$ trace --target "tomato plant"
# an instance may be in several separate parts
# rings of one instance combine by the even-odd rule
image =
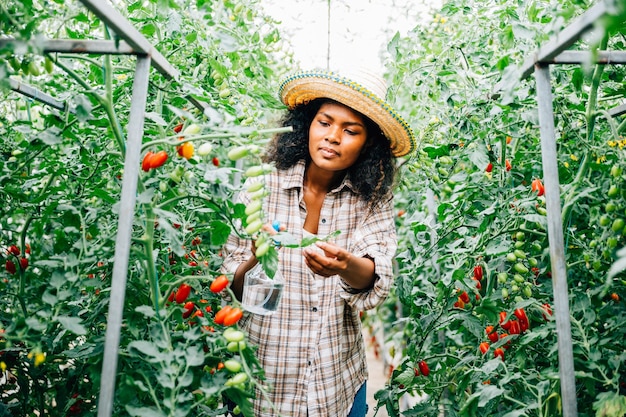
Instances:
[[[552,313],[553,295],[539,124],[536,116],[537,88],[532,77],[521,82],[514,70],[563,26],[585,11],[586,6],[569,0],[555,4],[490,0],[486,2],[446,1],[432,13],[432,19],[405,36],[397,34],[390,44],[392,85],[411,85],[407,92],[399,88],[395,98],[422,139],[417,156],[403,162],[399,187],[395,194],[396,210],[408,213],[396,219],[399,239],[398,268],[395,291],[382,311],[393,311],[381,317],[387,337],[385,343],[392,344],[398,359],[386,389],[377,393],[378,407],[385,407],[389,415],[436,416],[444,415],[467,416],[559,416],[562,399],[559,385],[556,325]],[[626,291],[624,271],[608,274],[626,242],[621,222],[626,208],[624,190],[624,120],[600,115],[619,103],[612,87],[613,80],[623,81],[626,73],[624,66],[551,66],[558,149],[558,165],[570,306],[579,415],[620,415],[626,392],[623,388],[626,310],[610,296]],[[597,23],[606,36],[576,46],[622,50],[623,14]],[[415,364],[424,358],[433,370],[429,379],[414,377]],[[459,296],[468,293],[471,304]]]
[[[219,295],[209,288],[221,265],[220,249],[235,224],[243,219],[245,207],[233,204],[240,169],[258,163],[244,158],[238,167],[225,156],[231,147],[253,144],[260,147],[275,127],[276,83],[292,64],[281,51],[276,23],[262,13],[258,2],[221,1],[171,2],[167,4],[124,2],[113,5],[181,73],[178,80],[165,79],[155,68],[151,68],[131,243],[113,416],[203,416],[226,412],[225,398],[235,403],[243,415],[251,416],[250,397],[267,389],[253,349],[242,331],[234,341],[225,339],[223,321],[216,317],[229,289],[225,286]],[[0,52],[0,83],[7,86],[9,76],[67,103],[66,111],[60,111],[3,88],[0,109],[0,185],[3,205],[0,209],[0,258],[4,266],[0,274],[0,368],[7,377],[2,380],[2,409],[17,417],[45,413],[52,416],[94,415],[97,407],[119,215],[121,190],[125,177],[124,164],[136,60],[134,56],[42,52],[40,39],[99,40],[118,44],[121,38],[81,3],[73,0],[52,2],[8,0],[2,5],[2,39],[14,38],[25,43],[5,45]],[[236,332],[242,313],[239,309],[225,322]],[[223,368],[229,359],[238,361],[242,368],[235,374]],[[188,101],[190,97],[205,104],[203,111]]]

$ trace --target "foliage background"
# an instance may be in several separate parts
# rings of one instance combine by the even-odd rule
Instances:
[[[445,2],[429,24],[417,26],[408,36],[397,35],[388,46],[391,98],[420,136],[420,152],[403,163],[396,196],[400,245],[396,286],[386,305],[365,319],[368,325],[383,327],[396,353],[397,365],[385,390],[376,393],[380,404],[392,415],[432,415],[549,416],[561,414],[555,323],[543,308],[552,301],[544,199],[531,190],[531,181],[542,176],[534,81],[518,81],[514,70],[529,54],[593,4],[585,1],[463,1]],[[261,14],[258,1],[166,1],[115,3],[117,7],[182,74],[178,82],[168,81],[152,70],[143,151],[168,150],[169,160],[161,169],[141,173],[122,335],[115,415],[223,415],[223,395],[235,401],[246,415],[251,413],[246,398],[254,388],[266,389],[251,347],[230,349],[223,327],[212,320],[223,299],[207,289],[220,264],[219,248],[244,209],[231,204],[242,167],[225,157],[232,144],[263,144],[280,108],[275,97],[276,83],[294,64],[278,29],[278,23]],[[0,80],[6,88],[7,76],[18,78],[70,104],[76,114],[55,111],[3,89],[0,134],[0,247],[3,264],[16,263],[15,274],[6,267],[0,271],[0,344],[3,390],[0,415],[94,415],[96,410],[112,267],[134,58],[121,56],[42,54],[37,43],[42,36],[65,39],[115,39],[115,35],[77,1],[8,1],[2,3],[1,35],[30,41],[26,47],[6,46],[0,53]],[[623,261],[626,210],[624,118],[610,118],[605,111],[624,99],[624,67],[554,66],[552,72],[572,326],[580,416],[622,416],[626,407],[624,273],[609,274],[611,266]],[[499,313],[511,313],[522,307],[530,319],[529,331],[503,339],[483,355],[477,346],[488,339],[484,327],[492,324],[500,334]],[[599,22],[595,35],[576,45],[582,49],[624,50],[624,15]],[[193,144],[211,143],[213,151],[187,159],[176,156],[177,124],[201,126]],[[183,281],[194,288],[190,300],[205,314],[192,325],[182,306],[165,300]],[[235,386],[227,383],[232,374],[219,367],[229,358],[242,363],[249,382]],[[189,94],[210,104],[203,116],[185,100]],[[416,364],[424,359],[430,366],[430,376],[415,375]],[[480,290],[472,278],[476,265],[484,269]],[[463,291],[473,296],[463,308],[454,307]],[[494,348],[510,343],[503,360],[493,356]],[[504,80],[504,89],[494,98],[494,85]],[[519,257],[513,262],[506,257],[517,249]],[[20,255],[10,254],[12,244],[18,246]],[[28,267],[19,267],[20,258],[28,259]],[[253,155],[242,163],[257,163]]]

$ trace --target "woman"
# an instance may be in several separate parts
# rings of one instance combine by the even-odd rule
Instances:
[[[347,78],[331,72],[300,72],[281,83],[280,96],[289,109],[283,121],[284,126],[293,126],[293,131],[278,135],[271,143],[264,158],[278,169],[265,178],[268,195],[262,205],[268,219],[277,221],[297,239],[312,235],[322,237],[341,231],[333,242],[317,242],[315,247],[301,249],[283,248],[279,250],[279,269],[285,280],[282,298],[277,312],[269,316],[249,314],[242,323],[249,335],[250,343],[258,347],[258,355],[272,389],[269,396],[273,405],[256,395],[255,416],[277,415],[293,417],[336,416],[366,416],[365,383],[368,376],[359,312],[376,307],[385,300],[392,282],[392,261],[397,245],[396,241],[391,188],[394,181],[396,157],[408,154],[416,147],[412,130],[384,100],[386,92],[383,81],[365,73]],[[240,299],[245,273],[257,264],[253,243],[232,233],[224,249],[224,270],[233,274],[232,288]],[[243,204],[249,204],[250,198],[244,192],[239,198]]]

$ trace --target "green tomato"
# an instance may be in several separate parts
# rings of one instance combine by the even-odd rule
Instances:
[[[506,259],[511,262],[515,262],[517,261],[517,257],[514,252],[511,252],[506,255]]]
[[[514,265],[514,270],[519,273],[521,274],[525,274],[528,273],[529,270],[528,269],[525,265],[520,262],[519,262]]]
[[[224,362],[224,367],[229,371],[233,373],[235,373],[239,372],[242,368],[242,364],[238,361],[234,359],[229,359]]]
[[[622,173],[622,167],[618,165],[613,165],[610,171],[611,176],[615,178],[619,177]]]
[[[526,253],[523,251],[519,249],[517,249],[513,252],[518,259],[525,259],[526,257]]]
[[[611,197],[616,197],[619,193],[620,190],[618,189],[620,188],[615,185],[611,185],[608,191],[608,196]]]
[[[614,220],[612,225],[611,227],[612,231],[617,233],[623,230],[624,228],[625,222],[623,219],[619,218],[618,218]]]

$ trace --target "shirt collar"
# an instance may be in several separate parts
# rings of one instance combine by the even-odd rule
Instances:
[[[304,160],[300,160],[299,162],[286,170],[281,185],[281,189],[302,188],[306,164]],[[334,193],[342,191],[345,186],[353,192],[355,192],[354,186],[351,181],[348,174],[344,178],[339,186],[330,191]]]

